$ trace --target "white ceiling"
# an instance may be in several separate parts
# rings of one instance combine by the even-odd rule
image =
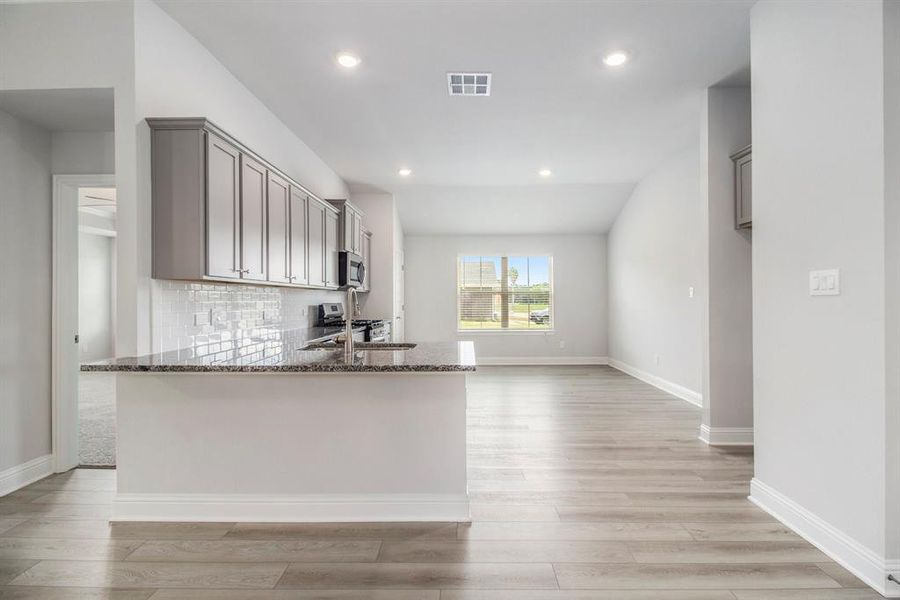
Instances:
[[[749,60],[749,9],[754,0],[681,0],[569,2],[472,2],[400,1],[285,2],[158,0],[159,4],[199,40],[352,186],[375,187],[395,193],[401,201],[401,214],[406,231],[495,232],[606,230],[627,196],[629,188],[670,155],[699,140],[700,90],[717,82],[746,83]],[[445,73],[457,70],[493,72],[492,97],[448,97]],[[578,212],[531,210],[521,217],[496,221],[489,226],[466,210],[452,210],[455,202],[490,203],[485,211],[509,214],[520,208],[523,196]],[[606,51],[622,48],[632,54],[629,63],[617,71],[604,67],[600,60]],[[334,54],[345,49],[356,52],[364,62],[351,72],[335,65]],[[536,175],[540,167],[552,169],[551,186]],[[396,176],[400,167],[412,168],[413,176],[404,180]],[[578,185],[579,194],[565,195],[568,185]],[[429,223],[439,213],[445,221]]]
[[[49,131],[114,131],[114,109],[113,90],[105,88],[80,89],[26,90],[0,91],[0,110],[4,111],[31,122]]]
[[[413,234],[498,234],[583,233],[603,232],[608,230],[633,188],[631,183],[614,184],[544,184],[513,186],[467,186],[417,185],[400,188],[394,193],[403,222],[404,231]]]

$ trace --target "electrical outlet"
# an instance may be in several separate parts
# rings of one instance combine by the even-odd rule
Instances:
[[[658,365],[660,364],[660,355],[656,354],[654,358],[655,364]]]
[[[559,343],[559,348],[561,349],[565,349],[566,343],[563,339]]]
[[[694,298],[694,287],[692,286],[691,285],[688,289],[688,294],[689,298]]]
[[[219,327],[225,327],[227,323],[227,312],[224,310],[215,310],[212,314],[212,318],[214,326]]]

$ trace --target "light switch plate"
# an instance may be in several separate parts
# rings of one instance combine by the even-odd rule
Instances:
[[[840,295],[840,276],[839,269],[830,269],[826,270],[815,270],[809,272],[809,292],[810,296]]]

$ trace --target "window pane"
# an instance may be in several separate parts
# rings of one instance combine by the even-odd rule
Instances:
[[[551,320],[551,282],[550,257],[529,257],[529,324],[530,328],[550,329],[552,325]]]
[[[511,256],[507,258],[499,256],[461,256],[458,263],[458,329],[463,330],[487,330],[496,329],[519,330],[552,329],[552,266],[550,256]]]

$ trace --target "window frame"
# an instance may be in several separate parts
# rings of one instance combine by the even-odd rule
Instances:
[[[457,274],[455,285],[456,296],[455,300],[456,308],[456,326],[457,334],[494,335],[554,335],[556,331],[555,302],[555,262],[553,253],[515,252],[505,252],[501,253],[491,252],[484,253],[478,252],[463,252],[457,254],[454,267]],[[548,259],[550,287],[550,319],[551,327],[546,329],[511,329],[507,328],[481,329],[464,329],[460,328],[459,273],[460,262],[463,258],[472,256],[505,258],[516,257],[539,257]]]

